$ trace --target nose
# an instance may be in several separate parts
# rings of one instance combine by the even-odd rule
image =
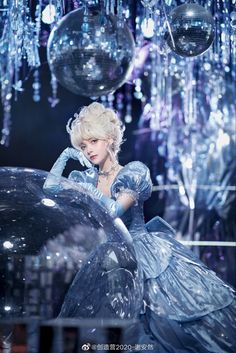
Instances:
[[[92,152],[92,146],[88,146],[87,151],[88,156],[92,155],[93,150]]]

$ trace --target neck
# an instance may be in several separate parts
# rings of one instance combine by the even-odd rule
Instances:
[[[99,174],[107,177],[115,171],[119,165],[118,161],[116,159],[114,160],[108,159],[99,165]]]

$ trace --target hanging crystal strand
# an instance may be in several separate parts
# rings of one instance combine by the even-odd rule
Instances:
[[[106,7],[109,12],[107,12],[113,15],[115,14],[116,0],[107,0],[107,7]]]
[[[110,10],[112,14],[116,14],[115,13],[117,6],[117,0],[110,0]]]
[[[15,59],[14,62],[14,80],[13,87],[17,87],[18,80],[19,76],[19,64],[17,54],[14,59]],[[18,95],[18,92],[15,88],[14,95],[14,100],[16,103]]]
[[[141,26],[142,21],[147,21],[146,17],[146,10],[144,14],[144,7],[139,3],[137,3],[135,21],[135,31],[136,53],[136,57],[135,61],[136,63],[133,77],[133,81],[135,85],[134,94],[134,98],[142,100],[142,110],[143,112],[148,98],[148,92],[144,92],[142,89],[142,81],[139,77],[141,73],[141,70],[143,70],[143,66],[145,66],[147,57],[148,57],[150,44],[146,44],[145,41],[143,32]],[[140,118],[140,124],[139,128],[142,128],[142,122],[143,114],[142,114]],[[146,71],[146,75],[144,76],[148,76],[148,72]]]
[[[230,16],[231,20],[230,24],[231,28],[231,37],[230,35],[231,43],[231,69],[232,81],[235,82],[236,78],[236,12],[231,12]]]
[[[207,8],[209,9],[212,5],[214,0],[208,0],[207,3]]]
[[[11,122],[11,108],[12,88],[14,76],[14,70],[17,64],[17,54],[18,56],[17,48],[15,48],[16,43],[15,39],[17,35],[17,28],[13,26],[13,20],[17,21],[18,18],[14,2],[10,0],[9,5],[8,16],[4,27],[1,42],[2,47],[1,50],[2,57],[1,58],[1,95],[3,110],[3,124],[1,142],[2,145],[9,146],[9,141]],[[13,38],[13,29],[15,31],[15,35]],[[14,55],[11,54],[14,53]]]
[[[117,0],[117,15],[120,20],[122,20],[123,14],[123,5],[122,7],[123,0]]]
[[[26,60],[29,67],[38,67],[40,63],[38,48],[35,32],[36,28],[30,17],[30,13],[27,0],[9,0],[8,14],[1,39],[1,59],[0,63],[1,69],[1,95],[4,112],[3,125],[1,143],[2,144],[7,146],[9,143],[11,111],[11,105],[12,87],[18,90],[21,85],[19,78],[20,70],[22,66],[22,60]]]
[[[140,76],[140,72],[143,68],[144,63],[143,60],[144,55],[142,54],[142,50],[144,43],[144,36],[141,28],[141,24],[143,17],[143,7],[138,6],[138,3],[137,5],[136,14],[134,26],[135,32],[136,53],[135,62],[135,66],[133,74],[133,78],[135,85],[140,87],[141,86],[140,81],[141,81],[139,77]],[[135,92],[136,92],[137,91],[135,87]],[[139,90],[138,88],[138,92],[140,92]],[[134,97],[135,95],[135,93],[134,92]]]
[[[150,98],[150,102],[152,109],[152,113],[150,119],[150,128],[154,130],[158,130],[159,128],[158,112],[156,111],[157,93],[158,88],[157,87],[157,74],[156,70],[157,66],[157,56],[158,54],[153,44],[150,49],[151,67],[151,76],[150,89],[150,93],[151,97]]]
[[[117,12],[118,22],[118,26],[122,28],[123,27],[125,22],[124,17],[122,2],[122,0],[117,0]]]
[[[152,115],[150,127],[156,131],[160,129],[160,121],[163,116],[163,105],[165,80],[164,75],[164,68],[162,62],[163,57],[160,50],[161,34],[158,28],[162,26],[161,17],[161,9],[156,4],[154,7],[153,17],[155,25],[156,25],[153,38],[153,49],[151,55],[152,63],[151,86],[151,105],[153,109],[153,113]]]
[[[142,86],[142,80],[140,78],[136,78],[134,81],[135,86],[134,91],[134,97],[137,99],[142,99],[143,96],[142,91],[141,84]]]
[[[114,106],[114,102],[115,98],[114,93],[111,93],[107,95],[107,106],[112,109],[113,109]]]
[[[52,96],[48,98],[48,102],[49,102],[52,108],[54,108],[60,101],[57,95],[58,93],[58,84],[57,80],[55,76],[52,72],[50,72],[51,76],[51,80],[50,81],[52,92]],[[56,13],[54,18],[54,22],[50,25],[50,31],[52,30],[55,25],[62,17],[65,12],[65,5],[63,0],[50,0],[52,5],[54,5],[56,9]]]
[[[129,1],[123,1],[123,6],[122,4],[123,10],[123,17],[124,21],[126,21],[130,27],[131,28],[133,29],[134,26],[133,25],[132,20],[134,17],[131,11],[132,9],[130,7]]]
[[[182,170],[183,182],[185,186],[185,191],[188,196],[189,208],[190,208],[189,221],[189,227],[188,232],[191,239],[193,236],[193,211],[195,207],[196,183],[196,151],[195,153],[196,145],[196,123],[195,119],[196,99],[195,95],[196,93],[194,81],[194,59],[191,58],[187,60],[186,75],[185,73],[186,84],[184,100],[185,128],[185,134],[187,142],[185,146],[185,152],[180,156],[180,160],[182,165]]]
[[[42,9],[42,0],[39,0],[38,4],[36,5],[35,18],[35,39],[38,47],[40,46],[39,39],[41,29],[41,25]]]
[[[124,122],[128,124],[132,122],[132,86],[128,84],[126,84],[125,87],[125,94],[126,100],[125,109],[125,113]]]
[[[108,99],[106,95],[102,95],[99,100],[100,100],[102,104],[106,107],[108,106]]]
[[[193,131],[196,131],[197,123],[198,112],[197,109],[197,103],[198,99],[197,94],[197,88],[196,79],[194,75],[193,82],[193,126],[194,124],[193,129]],[[193,64],[193,70],[194,68],[194,62]]]
[[[41,24],[42,8],[42,0],[39,0],[39,2],[36,6],[35,17],[35,45],[36,43],[37,47],[40,47],[40,40],[39,42],[41,28]],[[39,102],[41,98],[40,95],[40,91],[41,85],[39,77],[39,71],[37,68],[34,72],[33,77],[34,77],[34,81],[32,85],[33,91],[33,98],[34,102]]]
[[[201,72],[205,69],[204,64],[205,63],[213,63],[214,61],[214,49],[213,51],[214,46],[214,42],[216,39],[213,41],[213,45],[202,55],[198,57],[199,61],[201,61],[201,63],[199,71]],[[214,7],[212,3],[212,0],[208,0],[205,5],[205,6],[211,14],[212,13],[213,18],[215,18]],[[205,4],[201,5],[204,6],[204,5]],[[215,22],[216,24],[216,19]],[[207,66],[209,66],[208,64]]]
[[[48,98],[48,100],[52,108],[54,108],[59,102],[60,101],[58,97],[57,98],[58,85],[57,80],[54,74],[52,72],[51,75],[51,82],[50,80],[52,91],[52,96]]]
[[[162,0],[159,8],[155,7],[155,13],[154,20],[159,26],[163,30],[159,30],[157,47],[160,54],[160,58],[162,62],[162,69],[160,70],[161,74],[160,80],[161,80],[160,102],[162,106],[161,111],[162,115],[161,120],[161,124],[162,130],[167,128],[169,125],[169,115],[171,112],[171,103],[172,99],[170,90],[172,81],[169,69],[170,63],[169,56],[162,44],[164,35],[164,29],[167,18],[165,9],[165,5]],[[163,141],[163,144],[167,142]]]
[[[110,1],[109,0],[105,0],[104,4],[105,10],[105,14],[108,15],[110,14]]]
[[[143,15],[141,11],[142,10],[139,5],[138,3],[137,6],[135,22],[135,36],[136,48],[139,49],[143,46],[144,38],[143,33],[141,29],[141,22],[143,18]]]
[[[158,33],[159,32],[155,31],[150,49],[151,68],[151,72],[150,93],[150,102],[151,106],[150,123],[150,128],[157,131],[159,128],[159,112],[156,110],[158,109],[157,98],[158,87],[157,84],[158,83],[157,76],[157,61],[158,53],[156,49],[156,44],[158,40]],[[146,21],[148,20],[149,12],[145,11]]]
[[[0,140],[1,145],[9,146],[9,138],[11,118],[11,96],[13,71],[13,67],[7,57],[7,54],[9,46],[9,34],[11,26],[10,19],[11,4],[9,3],[8,17],[6,18],[0,43],[1,55],[0,65],[1,81],[1,98],[3,109],[3,126],[1,132],[1,142]]]
[[[10,146],[9,145],[9,141],[11,122],[11,98],[12,94],[11,92],[12,88],[10,84],[6,83],[6,86],[2,85],[2,92],[3,112],[3,127],[1,132],[2,134],[0,144],[6,147]]]
[[[39,70],[37,69],[35,69],[33,76],[34,80],[32,85],[33,91],[33,98],[34,102],[39,102],[41,97],[40,96],[40,88],[41,86],[39,78]]]
[[[25,32],[23,36],[21,36],[20,30],[19,33],[19,38],[22,38],[22,45],[24,50],[26,54],[27,60],[28,65],[34,67],[39,67],[40,65],[39,48],[39,40],[37,36],[35,35],[36,27],[35,23],[33,23],[31,18],[30,15],[30,10],[28,6],[27,5],[27,0],[22,0],[22,8],[25,9],[21,11],[22,16],[21,21]]]
[[[165,100],[166,116],[167,114],[166,121],[166,127],[169,129],[171,125],[172,115],[172,77],[170,69],[171,66],[170,63],[171,60],[170,55],[167,55],[166,59],[165,57],[165,67],[164,71],[165,83],[165,92],[164,97],[165,95]]]
[[[159,15],[159,19],[158,22],[160,23],[158,27],[159,37],[159,49],[160,53],[165,54],[167,55],[170,50],[164,38],[165,36],[165,32],[168,31],[168,33],[170,36],[172,43],[172,44],[175,49],[175,42],[172,34],[172,30],[169,21],[169,19],[166,12],[166,1],[162,0],[160,0],[160,4],[159,9],[155,12]]]
[[[116,102],[117,112],[120,119],[121,119],[122,115],[122,113],[124,106],[124,95],[120,92],[118,92],[116,96]]]
[[[215,11],[215,39],[213,43],[214,53],[214,59],[217,64],[219,62],[221,43],[221,39],[220,20],[220,0],[216,0],[214,3]]]
[[[149,7],[145,7],[144,17],[145,19],[146,26],[148,26],[148,22],[150,17],[151,17],[152,13],[151,9]]]
[[[54,20],[54,24],[56,24],[61,18],[65,13],[65,4],[64,0],[50,0],[50,4],[54,5],[56,10],[56,12]]]
[[[191,59],[187,59],[186,61],[187,63],[185,71],[185,78],[184,97],[184,118],[187,129],[188,130],[190,129],[192,124],[193,124],[193,78],[193,60]]]
[[[225,65],[229,63],[230,59],[230,20],[228,6],[229,8],[229,3],[225,1],[223,1],[222,4],[222,8],[223,8],[222,12],[221,31],[221,44],[222,42],[221,49],[221,58],[223,65]]]

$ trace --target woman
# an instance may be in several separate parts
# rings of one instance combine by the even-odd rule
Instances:
[[[83,187],[100,203],[104,206],[113,217],[120,217],[127,227],[132,237],[137,259],[142,269],[144,278],[144,289],[143,308],[140,314],[140,320],[143,330],[143,344],[147,338],[156,342],[163,352],[234,352],[236,345],[236,315],[235,292],[202,263],[192,252],[173,239],[174,230],[160,218],[156,218],[145,226],[143,214],[143,202],[151,196],[152,185],[148,168],[140,162],[131,162],[123,167],[119,164],[117,157],[123,137],[123,129],[115,112],[98,103],[93,103],[87,107],[83,108],[71,125],[67,127],[74,148],[68,148],[63,152],[54,165],[45,183],[45,188],[58,187],[60,177],[69,158],[78,159],[81,164],[92,165],[83,172],[73,171],[68,178],[78,183]],[[72,316],[66,311],[66,299],[61,312],[61,316]]]

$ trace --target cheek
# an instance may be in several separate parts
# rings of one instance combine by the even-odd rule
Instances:
[[[107,150],[109,146],[109,142],[105,142],[104,145],[104,149]]]
[[[104,146],[103,150],[105,151],[103,152],[107,154],[108,153],[108,149],[109,145],[107,142]]]
[[[100,152],[104,152],[104,154],[107,150],[107,148],[108,144],[104,142],[100,142],[102,143],[98,146],[98,148]]]

